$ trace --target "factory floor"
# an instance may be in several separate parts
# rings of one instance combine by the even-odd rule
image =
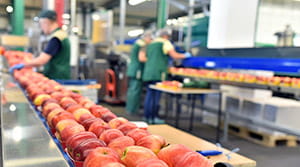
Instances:
[[[257,167],[281,167],[285,166],[294,167],[300,167],[300,146],[294,147],[280,146],[272,147],[272,148],[253,143],[245,139],[229,134],[227,142],[221,142],[222,146],[230,150],[238,147],[241,149],[238,153],[256,161],[257,163]],[[213,126],[195,121],[194,128],[189,133],[213,143],[215,142],[216,130]],[[120,105],[119,106],[106,104],[102,104],[109,108],[113,111],[113,112],[119,116],[123,116],[131,121],[142,121],[142,108],[139,114],[134,115],[130,115],[125,112],[124,106]],[[180,129],[186,131],[188,126],[188,120],[180,120]],[[172,126],[175,126],[174,118],[165,118],[166,123]]]

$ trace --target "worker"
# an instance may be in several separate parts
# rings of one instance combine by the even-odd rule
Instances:
[[[127,95],[126,106],[125,108],[127,113],[133,115],[137,113],[140,107],[142,87],[143,86],[142,77],[143,69],[145,61],[147,60],[145,55],[146,53],[146,48],[148,44],[152,41],[152,34],[150,31],[146,31],[141,37],[141,38],[136,41],[133,46],[131,50],[130,61],[129,66],[128,64],[127,74],[129,82],[128,83]]]
[[[44,65],[44,69],[43,71],[44,75],[51,79],[70,79],[70,44],[69,40],[65,31],[61,30],[57,22],[57,15],[55,11],[49,10],[45,10],[40,13],[39,18],[39,24],[43,33],[49,36],[49,41],[42,53],[31,61],[26,63],[18,64],[10,68],[9,70],[11,73],[15,70],[21,69],[25,67],[38,67]]]
[[[166,80],[168,64],[169,57],[176,59],[181,59],[188,58],[192,56],[189,52],[182,54],[175,51],[174,47],[169,40],[171,33],[169,29],[163,29],[158,32],[159,37],[153,40],[147,47],[146,53],[147,59],[144,69],[143,76],[143,80],[147,86],[147,90],[144,103],[144,113],[145,119],[148,123],[155,124],[164,123],[164,121],[158,118],[159,104],[160,96],[160,92],[153,89],[149,88],[149,85]]]

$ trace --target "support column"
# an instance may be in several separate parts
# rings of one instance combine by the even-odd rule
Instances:
[[[12,23],[12,34],[15,35],[24,35],[24,1],[22,0],[14,0],[13,2],[13,6]]]
[[[189,0],[189,4],[188,17],[188,22],[189,22],[188,26],[187,35],[186,46],[186,50],[188,50],[189,51],[191,47],[192,37],[192,26],[194,11],[194,6],[195,0]]]
[[[55,10],[55,0],[43,0],[43,9],[46,10],[46,9],[49,10]]]
[[[119,24],[120,28],[120,44],[124,44],[125,28],[125,24],[126,8],[126,0],[120,0],[120,21],[119,19],[120,25]]]
[[[167,18],[168,18],[167,15],[167,0],[159,0],[157,3],[157,28],[160,29],[165,27]]]

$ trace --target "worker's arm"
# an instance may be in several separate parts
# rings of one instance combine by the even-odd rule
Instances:
[[[57,54],[61,48],[61,44],[60,40],[56,37],[53,37],[49,42],[47,46],[42,53],[38,57],[27,63],[25,63],[25,67],[36,67],[41,66],[45,64],[49,61],[50,61],[51,57]]]
[[[147,49],[144,48],[140,49],[138,56],[140,62],[146,62],[147,61],[146,50]]]
[[[42,52],[39,57],[36,58],[30,61],[31,62],[17,64],[9,68],[9,72],[12,73],[15,71],[13,70],[19,70],[25,67],[37,67],[45,64],[51,59],[51,55],[50,55],[46,53]]]
[[[170,41],[165,41],[163,45],[163,49],[164,53],[169,55],[171,57],[175,59],[182,59],[187,58],[192,56],[189,52],[183,53],[184,54],[176,52],[174,47],[171,43]]]
[[[51,55],[48,54],[44,52],[42,52],[38,57],[34,59],[29,62],[24,64],[24,67],[36,67],[41,66],[45,64],[51,59]]]
[[[173,49],[169,51],[168,50],[168,55],[175,59],[182,59],[186,58],[185,54],[182,54],[177,52]]]

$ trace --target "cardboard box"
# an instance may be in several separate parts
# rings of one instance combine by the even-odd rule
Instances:
[[[24,47],[29,46],[29,37],[25,36],[8,35],[2,35],[1,38],[1,45],[8,46],[20,46]]]

